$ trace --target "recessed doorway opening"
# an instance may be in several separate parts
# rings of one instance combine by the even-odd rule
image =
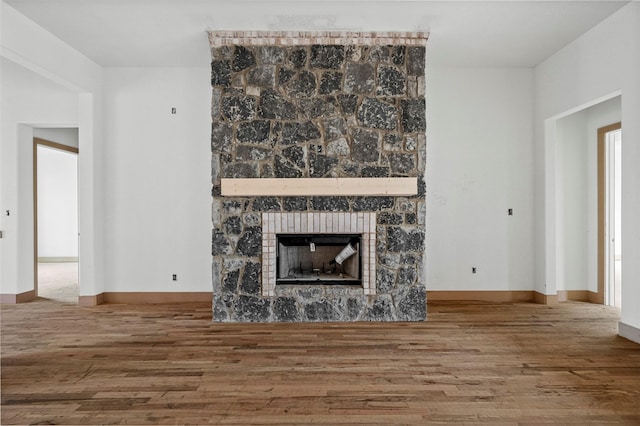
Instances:
[[[598,267],[599,271],[598,282],[599,291],[604,292],[604,304],[621,308],[622,292],[621,266],[622,260],[621,243],[622,239],[621,218],[621,170],[622,148],[622,135],[621,122],[598,129],[598,221],[599,225],[598,236],[599,240],[598,249]]]
[[[67,303],[77,303],[79,292],[78,268],[79,264],[78,245],[78,207],[77,162],[78,148],[69,145],[77,145],[77,129],[34,129],[34,269],[35,281],[34,285],[36,296]],[[59,140],[65,143],[55,142],[49,139]]]

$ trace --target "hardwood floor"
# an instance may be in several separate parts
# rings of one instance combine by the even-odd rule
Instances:
[[[430,303],[427,323],[265,324],[212,324],[210,304],[126,306],[104,305],[88,308],[40,299],[33,303],[1,306],[1,358],[2,424],[390,424],[508,424],[529,425],[552,424],[640,424],[640,345],[616,336],[617,310],[603,306],[569,302],[555,306],[530,304]]]

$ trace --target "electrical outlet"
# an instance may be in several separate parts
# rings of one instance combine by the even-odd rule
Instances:
[[[177,281],[177,274],[173,274],[172,276],[172,280],[175,281]]]
[[[472,272],[474,275],[477,271],[477,268],[476,267],[472,267]]]

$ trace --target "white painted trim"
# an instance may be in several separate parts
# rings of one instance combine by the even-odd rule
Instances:
[[[620,321],[618,323],[618,335],[634,342],[640,344],[640,328],[638,328]]]

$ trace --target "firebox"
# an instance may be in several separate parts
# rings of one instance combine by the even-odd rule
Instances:
[[[315,234],[276,234],[277,244],[276,285],[287,284],[318,285],[362,285],[361,234],[343,234],[337,235]]]

